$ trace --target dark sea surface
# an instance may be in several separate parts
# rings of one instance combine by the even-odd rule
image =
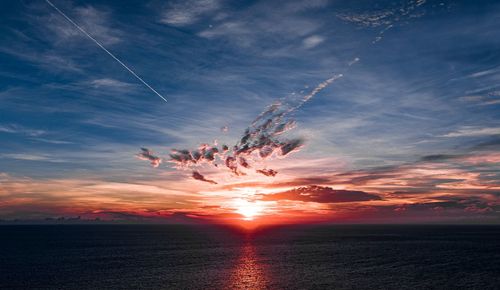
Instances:
[[[0,289],[273,289],[500,289],[500,226],[346,226],[302,226],[275,228],[248,233],[222,228],[202,226],[142,225],[62,225],[16,226],[0,226]]]

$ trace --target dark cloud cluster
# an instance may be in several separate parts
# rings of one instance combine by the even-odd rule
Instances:
[[[259,165],[258,161],[274,157],[284,157],[300,149],[304,143],[303,138],[287,138],[283,135],[297,125],[291,114],[315,95],[334,81],[343,75],[338,74],[322,82],[306,95],[297,95],[293,94],[276,102],[268,107],[258,116],[244,132],[239,141],[232,148],[224,144],[220,146],[204,144],[193,150],[185,149],[172,149],[169,162],[174,163],[177,168],[191,168],[206,164],[216,167],[224,166],[237,176],[246,175],[245,171]],[[143,148],[143,152],[138,155],[141,159],[148,160],[156,167],[161,163],[161,159],[151,155],[149,150]],[[278,172],[272,169],[256,169],[255,172],[271,177],[275,176]],[[210,182],[212,180],[207,180],[198,171],[194,171],[192,175],[194,179]],[[228,129],[224,126],[221,130],[226,133]]]
[[[157,167],[162,163],[162,159],[154,155],[153,156],[153,152],[146,148],[141,148],[141,152],[135,156],[142,160],[150,161],[151,165],[156,168]]]
[[[204,163],[208,163],[213,164],[217,156],[221,151],[215,146],[211,146],[207,144],[201,144],[198,149],[192,150],[183,149],[181,150],[173,149],[170,155],[170,162],[174,163],[182,167],[187,167],[198,164]],[[221,150],[222,152],[227,151],[227,146],[223,145]]]
[[[227,167],[232,173],[238,176],[245,175],[245,170],[251,168],[256,161],[268,158],[272,156],[285,156],[300,149],[303,144],[303,140],[299,138],[289,139],[281,138],[280,135],[295,127],[295,121],[287,117],[287,114],[291,112],[291,109],[281,103],[275,103],[269,107],[253,121],[253,123],[245,131],[243,135],[238,142],[234,146],[230,147],[224,144],[219,147],[215,145],[203,144],[195,150],[180,149],[182,150],[173,149],[170,155],[170,162],[174,163],[178,167],[192,167],[203,164],[209,164],[217,167],[220,165]],[[258,169],[255,171],[267,176],[275,176],[277,172],[271,169]]]
[[[208,179],[207,179],[201,174],[197,171],[193,171],[192,176],[194,179],[206,182],[213,184],[217,184],[218,183],[212,180]]]
[[[322,203],[332,203],[355,202],[375,200],[381,200],[381,198],[377,195],[361,191],[345,190],[336,190],[329,187],[325,187],[313,185],[309,186],[305,186],[282,192],[270,194],[261,194],[262,200],[268,200],[272,201],[281,200],[287,200]]]
[[[272,169],[260,169],[255,171],[258,173],[260,173],[266,176],[270,176],[274,177],[278,172]]]

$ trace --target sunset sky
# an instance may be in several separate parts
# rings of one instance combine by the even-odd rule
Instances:
[[[339,1],[329,0],[291,1],[225,1],[221,0],[151,1],[81,1],[51,0],[59,8],[169,101],[165,102],[44,1],[3,1],[0,7],[0,220],[41,220],[57,217],[147,222],[283,223],[325,222],[400,223],[500,223],[500,3],[496,1]],[[256,151],[238,153],[247,128],[274,144],[269,157],[258,156],[264,146],[251,144]],[[190,157],[204,145],[204,149],[218,148],[213,161],[187,162],[177,160],[184,149]],[[262,122],[272,119],[273,130],[283,123],[288,130],[282,134],[252,123],[263,112]],[[227,167],[229,155],[235,158],[237,169]],[[222,154],[222,144],[228,145],[228,153]],[[240,157],[248,159],[247,169]]]

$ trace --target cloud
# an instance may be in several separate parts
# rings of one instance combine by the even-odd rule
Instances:
[[[344,21],[354,23],[361,26],[369,27],[373,27],[386,26],[391,25],[401,20],[401,17],[407,16],[412,17],[418,17],[422,15],[416,14],[412,14],[416,8],[426,3],[426,0],[412,0],[410,1],[405,1],[398,7],[391,8],[378,10],[373,10],[368,12],[354,13],[338,13],[337,17]]]
[[[289,12],[301,12],[313,9],[323,8],[327,6],[328,5],[330,1],[328,0],[310,0],[308,1],[288,1],[282,4],[284,4],[282,9]]]
[[[5,158],[12,159],[30,161],[36,161],[57,162],[66,162],[66,160],[62,159],[53,158],[52,156],[44,154],[42,155],[33,154],[19,153],[13,153],[11,154],[0,154],[0,158]]]
[[[29,25],[29,34],[13,29],[8,32],[14,32],[17,36],[8,41],[8,46],[0,47],[0,51],[24,60],[40,67],[45,71],[56,72],[67,72],[85,74],[89,69],[90,64],[96,59],[84,60],[82,65],[82,57],[88,53],[88,48],[81,46],[87,42],[89,46],[93,45],[86,36],[53,9],[44,1],[36,1],[25,5],[29,14],[22,20]],[[107,47],[122,43],[122,31],[113,27],[112,13],[101,4],[98,9],[91,5],[78,6],[72,1],[59,1],[56,5],[79,25]]]
[[[482,200],[474,198],[462,199],[464,198],[450,197],[448,198],[444,197],[443,201],[431,202],[421,202],[409,204],[403,204],[395,207],[393,210],[402,212],[411,211],[415,211],[430,210],[442,212],[445,211],[452,211],[457,210],[476,215],[484,214],[496,211],[494,208],[498,208],[499,203],[486,202]]]
[[[459,98],[460,101],[471,102],[476,102],[481,101],[485,98],[483,96],[477,95],[470,95],[466,96],[463,96]]]
[[[325,40],[323,37],[317,35],[313,35],[304,39],[303,42],[304,47],[307,49],[313,48],[320,44]]]
[[[245,170],[254,167],[252,163],[256,164],[265,159],[270,159],[274,157],[285,157],[294,152],[300,150],[304,143],[303,138],[295,138],[287,139],[282,136],[296,126],[295,120],[291,118],[291,114],[293,113],[314,96],[343,75],[335,75],[319,84],[307,94],[303,95],[293,95],[280,100],[267,107],[251,124],[245,131],[240,139],[234,146],[230,147],[224,144],[219,148],[216,144],[212,145],[208,144],[201,144],[198,148],[193,150],[185,149],[173,149],[171,154],[169,162],[174,163],[178,168],[193,167],[206,164],[217,167],[221,164],[226,166],[234,175],[239,176],[246,175]],[[276,171],[265,170],[258,172],[270,176],[276,175]]]
[[[482,153],[462,154],[457,154],[453,155],[447,154],[441,154],[422,156],[421,160],[425,162],[445,162],[466,163],[479,165],[483,165],[491,163],[500,163],[500,153],[494,152],[480,152]]]
[[[493,138],[493,140],[489,140],[489,141],[479,143],[474,146],[473,149],[480,150],[500,150],[500,138]]]
[[[477,213],[481,214],[491,212],[495,211],[494,210],[492,207],[486,206],[484,206],[482,207],[474,204],[472,205],[467,206],[464,210],[467,212]]]
[[[465,155],[460,158],[461,162],[473,164],[478,165],[483,165],[496,163],[500,163],[500,153],[498,152],[489,152],[491,153],[471,154]]]
[[[75,144],[74,142],[61,140],[57,140],[42,138],[32,138],[32,140],[45,143],[54,144]]]
[[[500,127],[482,127],[484,128],[479,127],[465,126],[460,129],[456,131],[448,133],[442,136],[443,137],[472,137],[483,136],[500,135]]]
[[[242,10],[237,10],[232,13],[228,14],[220,21],[218,21],[210,27],[198,33],[199,36],[210,39],[222,38],[226,39],[232,43],[241,47],[251,48],[257,42],[271,40],[275,43],[277,39],[284,40],[291,40],[300,39],[312,34],[321,27],[320,21],[303,16],[304,12],[318,9],[327,5],[329,1],[307,1],[307,3],[300,1],[288,1],[285,3],[281,3],[269,1],[264,1],[253,4]]]
[[[400,22],[405,23],[401,20],[406,20],[410,18],[417,18],[422,16],[426,13],[422,12],[417,13],[416,9],[426,3],[426,0],[415,0],[413,1],[404,1],[399,7],[377,10],[373,10],[366,12],[357,12],[339,13],[335,16],[343,21],[355,24],[362,27],[373,27],[371,28],[381,27],[377,35],[371,43],[378,43],[386,32]]]
[[[272,201],[283,200],[300,201],[305,202],[328,203],[357,202],[375,200],[382,200],[378,195],[367,193],[362,191],[344,190],[336,190],[329,187],[315,186],[317,185],[311,185],[309,186],[301,187],[286,191],[277,193],[265,194],[260,194],[262,200]]]
[[[37,137],[45,134],[46,132],[47,131],[27,128],[23,126],[15,124],[7,124],[5,125],[0,125],[0,132],[18,134],[25,135],[31,137]]]
[[[99,210],[85,213],[85,216],[92,217],[98,217],[100,220],[118,222],[129,222],[171,224],[201,224],[205,223],[201,216],[196,215],[196,213],[161,210],[147,210],[125,211]]]
[[[113,45],[121,42],[121,32],[118,30],[110,27],[110,13],[103,8],[97,9],[90,5],[85,6],[71,7],[66,7],[65,12],[70,17],[79,25],[91,35],[105,45]],[[62,45],[67,44],[68,41],[87,41],[86,36],[84,35],[70,23],[60,15],[56,13],[51,13],[41,19],[44,26],[51,30],[53,40],[54,38],[57,44]]]
[[[473,103],[480,106],[489,106],[496,105],[500,104],[500,91],[494,91],[484,95],[469,95],[458,98],[461,101],[466,102]]]
[[[27,137],[27,139],[34,141],[46,143],[51,144],[73,144],[73,142],[55,139],[49,138],[50,133],[45,130],[37,129],[30,128],[16,124],[6,124],[4,125],[0,125],[0,133],[6,133],[15,134]]]
[[[42,52],[33,50],[32,48],[20,48],[22,47],[12,48],[0,47],[0,51],[4,53],[12,55],[35,64],[47,70],[54,71],[67,71],[75,73],[81,73],[82,70],[78,64],[69,57],[64,57],[55,53],[56,52],[50,51]]]
[[[91,177],[87,175],[78,174],[77,178],[66,177],[62,178],[44,178],[38,179],[8,175],[0,173],[0,219],[9,218],[9,219],[20,218],[25,219],[30,217],[41,218],[58,216],[79,215],[86,217],[95,213],[106,211],[135,213],[145,216],[157,216],[162,213],[166,216],[182,207],[186,211],[195,208],[198,202],[203,202],[203,197],[193,191],[193,185],[186,186],[179,178],[163,176],[161,182],[149,179],[140,183],[139,179],[134,182],[107,181],[102,179],[111,178],[109,174]],[[165,182],[166,177],[169,181]]]
[[[348,66],[351,66],[355,64],[360,61],[360,58],[359,57],[355,57],[355,58],[348,62]]]
[[[273,177],[277,175],[275,174],[279,173],[275,170],[271,169],[260,169],[255,171],[258,173],[260,173],[266,176],[270,176]]]
[[[359,14],[351,13],[341,13],[337,14],[337,17],[342,20],[348,22],[355,23],[355,24],[367,27],[376,27],[384,25],[388,25],[392,23],[393,20],[391,19],[395,12],[396,11],[390,10],[383,10],[381,11],[375,11],[364,13],[357,13]]]
[[[162,15],[161,22],[166,24],[180,27],[190,25],[196,23],[200,18],[209,13],[216,11],[220,6],[220,1],[216,0],[187,0],[185,1],[174,1],[169,3],[168,8],[164,11]]]
[[[331,183],[331,179],[327,177],[304,177],[300,178],[295,178],[291,180],[278,182],[273,184],[274,187],[281,187],[300,186],[316,184],[329,184]]]
[[[213,164],[220,152],[225,152],[229,149],[227,145],[222,145],[220,151],[216,146],[212,146],[208,144],[201,144],[198,149],[192,150],[182,149],[178,150],[174,148],[171,153],[169,162],[171,162],[181,167],[187,167],[205,163]]]
[[[102,88],[107,88],[121,90],[127,89],[131,89],[134,85],[129,83],[109,78],[103,78],[101,79],[95,79],[91,81],[90,80],[90,85],[95,88],[97,89]]]
[[[140,149],[143,151],[136,155],[136,157],[142,160],[150,161],[151,165],[156,168],[157,167],[162,163],[162,159],[154,155],[153,156],[153,152],[146,148],[142,148]]]
[[[223,186],[222,189],[233,190],[239,188],[252,188],[256,187],[269,188],[287,188],[301,186],[307,186],[315,184],[332,184],[332,179],[328,177],[305,177],[303,178],[296,178],[279,181],[273,181],[272,183],[258,182],[241,182],[228,184]]]
[[[432,155],[427,155],[420,158],[423,161],[435,162],[435,161],[439,162],[440,161],[445,161],[451,159],[457,158],[458,157],[457,155],[443,154],[436,154]]]
[[[207,179],[201,174],[197,171],[193,171],[192,176],[194,179],[202,181],[213,184],[217,184],[218,183],[212,180]]]
[[[448,200],[459,197],[464,200],[479,199],[490,199],[494,196],[498,196],[500,187],[498,183],[498,171],[496,166],[500,161],[500,156],[495,152],[480,152],[468,154],[443,154],[427,155],[416,161],[403,164],[372,168],[336,174],[330,177],[330,184],[350,186],[360,190],[367,190],[384,195],[387,202],[403,194],[408,202],[427,202],[439,200]]]

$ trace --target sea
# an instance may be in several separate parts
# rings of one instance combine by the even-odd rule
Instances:
[[[272,227],[247,231],[227,227],[200,225],[88,225],[0,225],[0,289],[500,289],[500,226],[486,225],[318,225]]]

